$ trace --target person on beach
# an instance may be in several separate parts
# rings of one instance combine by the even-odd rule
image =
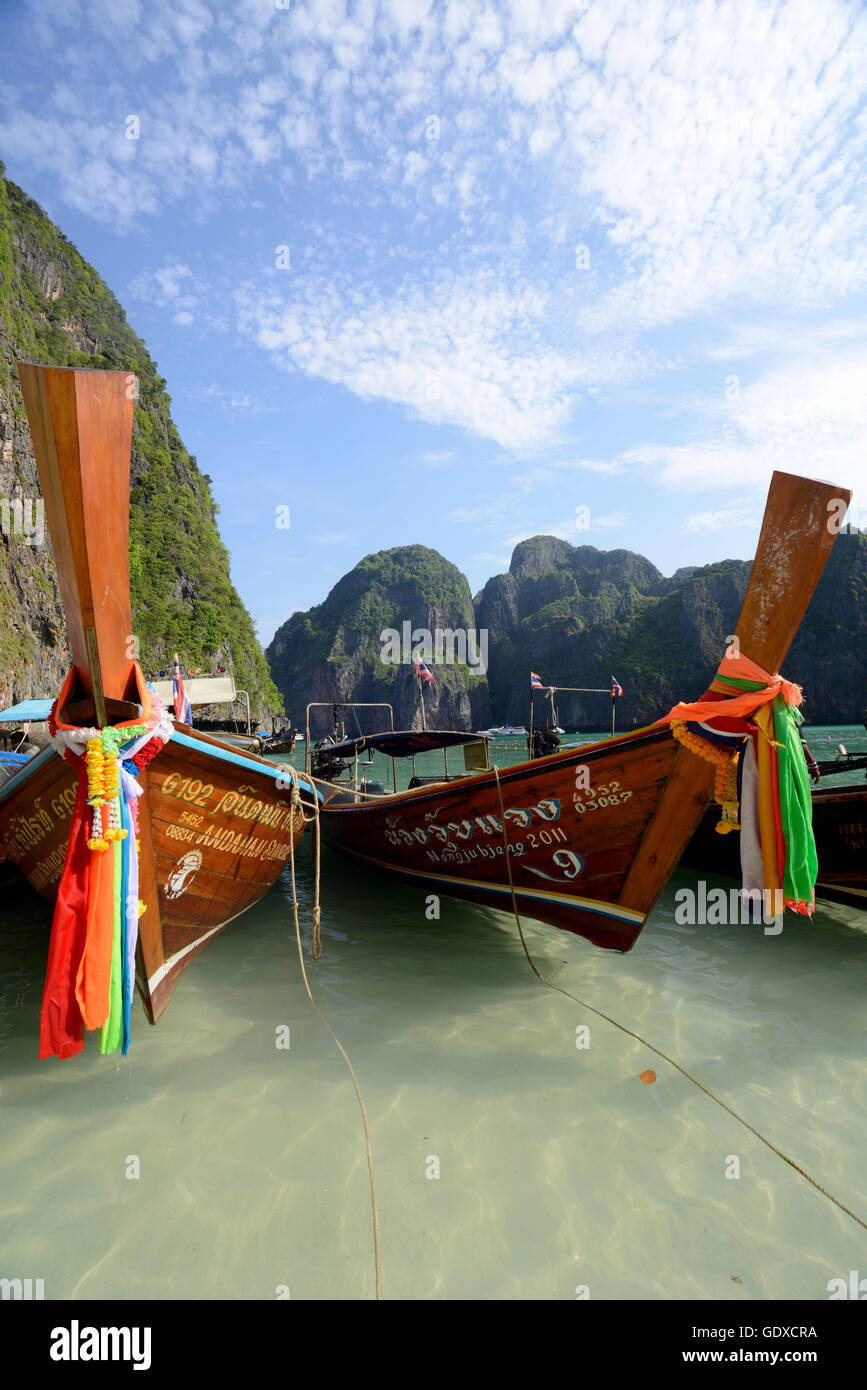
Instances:
[[[820,772],[818,763],[814,758],[805,740],[802,735],[801,742],[808,770],[813,782],[818,783],[820,779]]]

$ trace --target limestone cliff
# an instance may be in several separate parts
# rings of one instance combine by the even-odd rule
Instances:
[[[432,728],[474,728],[487,723],[489,714],[487,678],[467,661],[461,663],[458,643],[444,634],[473,632],[474,620],[472,601],[466,578],[438,553],[417,544],[383,551],[365,558],[333,588],[323,603],[305,613],[296,613],[281,626],[266,652],[274,679],[295,724],[303,730],[306,704],[319,701],[383,701],[394,706],[395,728],[420,727],[418,688],[410,660],[412,643],[403,644],[404,624],[408,624],[410,633],[429,632],[433,644],[442,633],[442,663],[432,655],[433,686],[425,689],[425,705]],[[400,635],[400,660],[390,659],[398,652],[389,650],[389,631]],[[366,730],[387,719],[387,711],[370,712]],[[330,711],[319,712],[318,731],[330,726]],[[471,644],[467,658],[476,656]]]

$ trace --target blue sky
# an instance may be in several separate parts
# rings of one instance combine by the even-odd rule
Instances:
[[[213,480],[234,579],[266,642],[289,613],[317,602],[366,552],[416,541],[438,549],[467,573],[473,592],[507,564],[515,542],[535,533],[646,554],[667,575],[679,566],[752,553],[771,469],[808,473],[855,489],[854,521],[867,526],[867,178],[867,12],[861,3],[662,0],[234,0],[3,0],[0,147],[10,177],[40,202],[116,293],[166,379],[181,437]],[[291,526],[277,527],[277,509],[289,505]]]

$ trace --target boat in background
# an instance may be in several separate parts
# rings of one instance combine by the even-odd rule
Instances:
[[[604,948],[629,950],[714,795],[714,767],[676,739],[666,721],[598,741],[499,769],[491,768],[430,780],[402,791],[366,790],[356,775],[344,784],[335,775],[322,781],[321,833],[327,845],[360,863],[425,889],[508,910],[512,904],[524,915],[577,934]],[[835,540],[827,524],[829,502],[849,496],[847,490],[775,471],[772,479],[762,529],[735,637],[737,648],[770,675],[779,671]],[[346,770],[362,746],[353,738],[331,749]],[[378,743],[398,750],[399,741],[433,735],[384,733]]]
[[[818,760],[817,767],[821,776],[838,775],[852,771],[867,769],[867,752],[859,750],[850,753],[841,742],[838,746],[834,759]]]
[[[116,823],[134,832],[137,819],[138,936],[135,977],[149,1018],[155,1023],[165,1009],[182,973],[207,943],[263,896],[276,880],[303,831],[305,818],[286,769],[175,721],[148,688],[134,655],[129,589],[129,471],[133,401],[128,374],[18,364],[69,633],[73,666],[48,722],[55,743],[27,760],[0,788],[0,848],[47,901],[55,904],[67,865],[80,867],[89,854],[109,865],[111,853],[82,849],[81,816],[93,815],[90,845]],[[94,744],[93,736],[119,748],[125,793],[101,807],[86,803],[89,787],[81,753]],[[78,933],[75,948],[83,962],[91,944],[81,917],[87,904],[72,894],[78,915],[67,905],[66,929]],[[83,1030],[63,1048],[45,1050],[45,1008],[42,1055],[69,1055],[81,1049]],[[61,910],[57,907],[49,952],[49,971],[55,968]],[[315,794],[309,779],[300,778],[301,797],[312,806]],[[75,1009],[68,980],[69,997],[55,1007]],[[76,960],[65,963],[75,980]]]
[[[252,729],[249,692],[236,688],[233,672],[222,671],[218,673],[188,675],[184,680],[184,693],[191,710],[224,705],[230,708],[236,703],[243,702],[246,710],[246,732],[235,730],[210,730],[223,742],[237,748],[243,748],[262,753],[263,736]],[[174,679],[161,676],[151,680],[149,684],[168,709],[173,706]],[[174,659],[176,667],[180,670],[177,654]]]
[[[813,787],[812,793],[812,823],[818,861],[817,896],[867,911],[867,783],[851,785]],[[704,817],[684,854],[682,863],[685,868],[740,879],[739,835],[716,835],[717,818],[711,813]],[[824,775],[850,771],[846,763],[837,764],[819,763]]]

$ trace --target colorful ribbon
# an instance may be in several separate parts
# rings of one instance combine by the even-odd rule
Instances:
[[[757,770],[755,789],[765,891],[782,894],[785,907],[804,914],[814,912],[818,863],[812,827],[812,797],[800,737],[802,688],[777,674],[770,674],[731,644],[728,649],[705,698],[692,704],[680,703],[658,722],[693,721],[713,724],[714,719],[731,729],[735,720],[744,719],[744,734],[753,740]],[[714,701],[713,694],[724,697]]]
[[[139,911],[138,887],[137,798],[143,793],[137,775],[173,735],[173,724],[163,705],[147,687],[137,663],[135,673],[141,708],[137,718],[98,730],[67,725],[59,718],[73,690],[75,671],[69,674],[48,718],[49,735],[56,752],[80,772],[66,858],[53,919],[41,1018],[40,1057],[68,1057],[83,1050],[84,1029],[99,1029],[100,1052],[128,1051]],[[89,784],[86,749],[96,739],[106,757],[118,760],[116,792],[104,805],[88,801]],[[109,825],[111,838],[92,837],[89,815],[105,829]]]

